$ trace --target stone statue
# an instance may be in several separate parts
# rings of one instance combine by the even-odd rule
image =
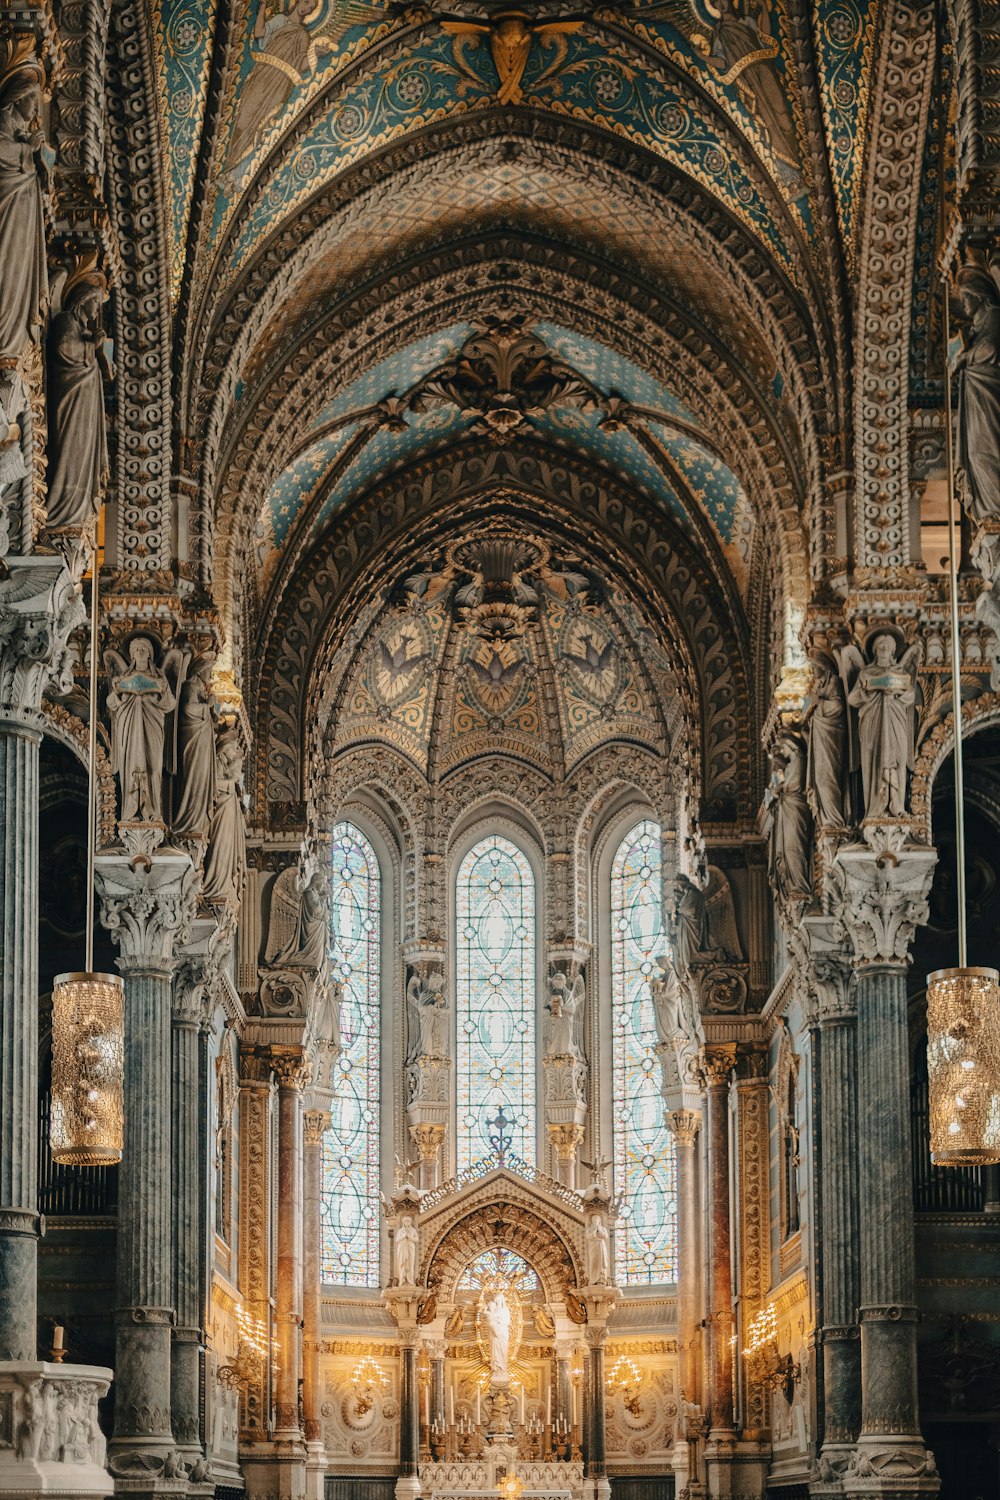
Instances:
[[[842,827],[845,823],[845,776],[847,757],[847,710],[843,687],[832,661],[820,658],[813,661],[814,673],[811,708],[809,712],[807,782],[808,794],[818,827]]]
[[[433,970],[424,977],[416,972],[411,973],[406,988],[406,996],[409,1008],[411,1037],[407,1063],[412,1064],[422,1057],[440,1058],[447,1054],[446,1013],[446,999],[444,993],[444,977],[439,971]]]
[[[28,38],[16,36],[0,40],[0,266],[4,269],[0,285],[0,356],[17,356],[29,340],[38,341],[48,294],[46,245],[41,178],[41,153],[45,138],[39,127],[44,71]]]
[[[302,890],[297,872],[294,867],[280,873],[272,890],[270,920],[265,962],[272,965],[321,969],[326,962],[328,951],[328,922],[326,881],[322,872],[317,870]]]
[[[593,1213],[588,1216],[585,1233],[586,1265],[588,1281],[593,1286],[608,1286],[611,1280],[610,1237],[606,1223],[602,1215]]]
[[[397,1283],[401,1285],[412,1286],[417,1285],[419,1254],[419,1235],[411,1214],[407,1214],[402,1217],[394,1236],[395,1247]]]
[[[964,315],[970,321],[969,340],[951,365],[958,377],[958,419],[957,464],[964,475],[967,507],[975,521],[1000,518],[1000,290],[989,272],[969,265],[959,272],[956,283]]]
[[[48,359],[49,471],[46,520],[50,529],[88,526],[96,517],[109,474],[103,382],[113,374],[104,351],[105,340],[101,322],[101,307],[107,296],[106,279],[90,258],[69,275],[62,292],[62,309],[51,324]]]
[[[899,817],[906,813],[908,771],[913,770],[915,729],[916,669],[920,648],[917,642],[897,658],[897,638],[887,631],[877,634],[873,646],[873,661],[868,664],[855,646],[847,646],[840,651],[841,666],[851,684],[847,701],[857,712],[857,758],[860,762],[865,817],[873,818],[883,816]]]
[[[512,1312],[503,1289],[493,1292],[483,1306],[482,1319],[486,1332],[489,1360],[492,1377],[495,1382],[505,1382],[509,1377],[509,1366]]]
[[[216,794],[216,746],[210,678],[214,658],[206,652],[194,660],[180,690],[178,708],[182,793],[173,821],[173,831],[176,835],[206,839]]]
[[[706,951],[708,944],[708,923],[704,892],[686,875],[680,874],[678,878],[679,896],[676,912],[674,947],[675,958],[678,971],[684,974],[690,967],[693,959]]]
[[[6,490],[26,477],[27,472],[22,445],[22,420],[28,409],[28,396],[22,381],[14,369],[0,367],[0,500]]]
[[[805,793],[805,752],[801,740],[795,736],[786,736],[780,741],[772,757],[774,773],[767,797],[770,819],[769,868],[773,889],[785,901],[809,898],[812,886],[811,856],[812,848],[812,821]]]
[[[242,893],[247,869],[245,815],[243,787],[243,756],[238,737],[234,732],[228,731],[220,738],[215,773],[215,800],[209,825],[209,846],[205,864],[202,898],[209,903],[231,901],[238,902]]]
[[[41,1380],[34,1380],[25,1390],[22,1403],[22,1418],[17,1429],[15,1450],[17,1458],[22,1461],[34,1461],[39,1456],[44,1425],[44,1417]]]
[[[578,1037],[579,1020],[585,993],[585,982],[582,974],[578,973],[571,983],[567,974],[556,968],[550,973],[549,980],[548,1022],[545,1039],[545,1051],[548,1056],[573,1056],[578,1058],[582,1055]]]
[[[659,956],[655,961],[660,972],[650,980],[650,990],[658,1043],[665,1045],[672,1043],[678,1018],[678,987],[676,975],[666,956]]]
[[[167,677],[155,664],[153,641],[144,636],[135,636],[129,641],[127,663],[115,650],[106,651],[105,660],[112,677],[107,703],[112,723],[112,767],[119,780],[122,822],[156,822],[162,819],[162,782],[166,715],[175,707],[175,697]]]

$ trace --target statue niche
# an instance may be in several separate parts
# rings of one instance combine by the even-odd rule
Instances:
[[[4,267],[0,290],[0,357],[18,357],[26,343],[39,340],[48,293],[46,245],[42,191],[44,134],[39,127],[45,70],[35,54],[32,38],[15,35],[0,39],[0,266]]]

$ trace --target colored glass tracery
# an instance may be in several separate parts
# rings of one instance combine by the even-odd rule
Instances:
[[[653,821],[643,820],[626,835],[616,852],[611,874],[611,916],[613,1136],[615,1187],[620,1199],[620,1215],[616,1236],[616,1268],[619,1281],[626,1284],[673,1281],[676,1276],[676,1158],[674,1141],[666,1120],[650,981],[655,977],[655,958],[664,952],[660,829]]]
[[[511,1123],[511,1152],[531,1162],[536,1156],[535,887],[532,870],[523,852],[506,838],[493,834],[478,843],[464,858],[458,872],[456,897],[457,1071],[457,1163],[459,1171],[491,1153],[489,1124],[502,1104]]]
[[[381,874],[376,854],[361,830],[346,821],[333,830],[331,924],[332,975],[343,986],[340,1018],[342,1050],[337,1061],[339,1079],[330,1110],[331,1124],[324,1137],[322,1216],[322,1277],[325,1282],[376,1287],[380,1284],[380,1223],[379,1219],[381,998],[380,993],[381,941]]]

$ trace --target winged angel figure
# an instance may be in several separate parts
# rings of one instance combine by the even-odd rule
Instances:
[[[674,26],[700,55],[721,84],[733,85],[766,133],[771,149],[789,186],[800,182],[800,157],[791,113],[782,77],[775,64],[780,44],[771,31],[772,0],[654,0],[650,4],[629,6],[622,14],[641,22],[666,22]]]
[[[158,666],[154,642],[149,637],[138,635],[128,642],[127,659],[114,649],[105,651],[104,662],[109,678],[107,705],[112,725],[112,768],[119,781],[122,823],[156,823],[162,821],[162,797],[168,717],[174,711],[186,671],[188,655],[176,647],[165,651]],[[172,750],[168,770],[175,769]]]
[[[565,37],[580,30],[584,24],[583,18],[564,17],[538,21],[522,10],[512,9],[479,19],[441,19],[442,29],[455,37],[455,59],[459,67],[479,81],[464,62],[463,53],[468,46],[477,46],[484,35],[489,37],[492,56],[499,78],[498,100],[501,104],[520,103],[523,97],[522,81],[534,41],[538,38],[544,47],[555,47],[555,56],[535,83],[541,84],[558,72],[565,59],[568,45]]]
[[[897,630],[879,629],[872,642],[872,661],[868,663],[859,648],[850,643],[836,652],[849,706],[856,710],[850,725],[850,770],[861,770],[864,815],[869,818],[884,816],[899,817],[906,813],[908,772],[913,770],[916,727],[917,671],[922,651],[918,641],[896,656],[903,643]]]

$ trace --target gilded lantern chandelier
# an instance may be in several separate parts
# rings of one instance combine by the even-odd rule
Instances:
[[[953,720],[955,728],[954,767],[958,927],[958,967],[936,970],[927,977],[928,1062],[931,1154],[934,1164],[952,1166],[981,1165],[1000,1161],[1000,976],[994,968],[968,967],[963,758],[958,601],[958,555],[950,374],[948,351],[950,339],[947,282],[943,284],[943,323],[945,350],[945,405],[949,512],[948,516]]]
[[[94,866],[96,830],[97,645],[99,550],[95,531],[91,573],[88,768],[88,813],[85,939],[85,970],[58,975],[54,982],[52,998],[52,1076],[50,1130],[51,1153],[55,1161],[75,1166],[109,1166],[121,1161],[123,1141],[124,1002],[123,980],[119,975],[93,972]]]

